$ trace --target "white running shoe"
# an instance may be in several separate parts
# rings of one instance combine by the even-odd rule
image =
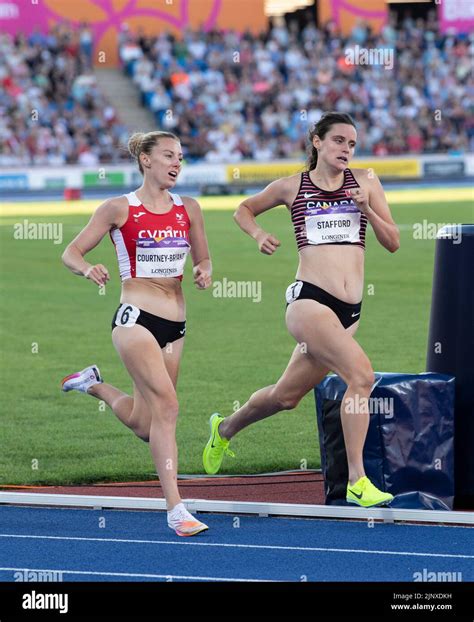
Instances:
[[[89,388],[94,385],[99,384],[103,382],[99,369],[96,365],[92,365],[79,372],[66,376],[61,382],[63,391],[67,392],[72,390],[76,390],[87,394]]]
[[[183,503],[178,503],[172,510],[167,512],[167,518],[168,526],[175,531],[178,536],[192,536],[208,529],[208,526],[194,518],[186,509]]]

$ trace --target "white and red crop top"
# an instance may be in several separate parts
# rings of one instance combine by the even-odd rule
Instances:
[[[120,276],[122,281],[131,278],[153,278],[174,277],[182,280],[185,262],[191,247],[189,240],[190,219],[182,200],[179,195],[170,193],[174,204],[168,212],[161,214],[151,212],[145,208],[135,193],[135,191],[125,195],[129,204],[127,221],[122,227],[112,229],[110,235],[117,254]]]

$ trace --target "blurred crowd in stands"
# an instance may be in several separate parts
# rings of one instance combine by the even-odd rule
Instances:
[[[107,163],[128,158],[122,144],[127,141],[128,129],[120,124],[113,106],[105,100],[98,86],[92,67],[93,42],[91,30],[85,25],[74,31],[64,24],[54,26],[46,36],[36,31],[28,37],[19,34],[13,39],[7,34],[0,35],[0,165],[59,165],[77,163],[94,166],[100,162]]]
[[[260,35],[230,31],[186,32],[181,40],[168,33],[150,38],[123,25],[119,37],[119,52],[123,69],[137,87],[137,99],[154,113],[157,128],[175,132],[181,139],[187,161],[232,162],[248,159],[259,161],[305,158],[308,131],[325,110],[351,113],[358,127],[357,155],[389,155],[429,153],[461,153],[474,150],[474,84],[471,62],[474,38],[439,34],[435,12],[426,20],[405,19],[397,26],[393,17],[378,35],[361,21],[349,37],[343,37],[332,22],[319,29],[309,22],[302,30],[274,24],[268,32]],[[128,131],[118,120],[113,106],[104,100],[91,69],[92,40],[86,24],[75,34],[65,26],[55,27],[47,36],[36,33],[27,38],[20,35],[13,41],[6,35],[0,37],[0,78],[3,87],[0,96],[0,163],[43,164],[117,162],[128,156],[122,147]],[[379,51],[381,62],[368,63],[363,51]],[[38,110],[38,119],[32,118],[32,110]]]
[[[474,86],[470,61],[470,42],[464,38],[446,37],[439,34],[435,13],[427,21],[406,19],[397,29],[392,19],[379,35],[374,35],[364,23],[358,24],[349,38],[341,37],[333,23],[320,30],[310,23],[300,32],[279,25],[260,37],[251,34],[187,32],[181,41],[164,34],[153,39],[123,31],[121,45],[121,60],[142,94],[143,102],[155,112],[157,125],[176,132],[187,149],[188,158],[211,161],[270,160],[277,158],[301,158],[305,151],[308,127],[319,119],[323,111],[330,109],[350,113],[358,125],[357,153],[381,155],[411,153],[462,152],[474,148],[474,126],[473,122]],[[386,64],[352,64],[350,50],[359,52],[357,58],[363,62],[362,50],[386,50]],[[390,67],[390,50],[393,50],[393,67]]]

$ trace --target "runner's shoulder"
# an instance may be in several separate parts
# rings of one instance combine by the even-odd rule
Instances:
[[[300,187],[301,181],[301,173],[297,173],[289,176],[282,177],[276,180],[272,183],[274,189],[278,194],[286,205],[289,206],[292,202],[298,191]]]
[[[127,219],[128,215],[129,202],[125,195],[119,195],[106,199],[103,203],[99,205],[95,211],[95,216],[105,219],[109,223],[113,225],[122,224]]]
[[[199,203],[195,198],[185,195],[180,195],[180,197],[186,209],[196,210],[200,210],[201,208]]]
[[[195,198],[188,196],[184,195],[180,195],[180,197],[187,213],[191,221],[196,218],[200,216],[201,212],[201,207],[199,203]]]
[[[282,177],[276,181],[281,182],[282,187],[285,187],[289,189],[293,189],[296,186],[300,187],[299,186],[301,182],[302,173],[300,172],[295,174],[283,177]]]
[[[357,182],[361,185],[365,185],[370,184],[373,180],[378,178],[375,172],[372,168],[351,168],[350,169],[353,175]]]
[[[101,208],[114,210],[112,209],[122,209],[129,206],[129,202],[126,195],[122,194],[122,195],[115,196],[107,199],[99,206]]]

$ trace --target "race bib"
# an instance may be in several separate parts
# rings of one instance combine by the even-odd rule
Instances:
[[[185,262],[190,249],[190,244],[186,239],[175,237],[165,237],[156,239],[140,239],[136,241],[136,276],[148,278],[167,277],[177,277],[183,274]]]
[[[140,314],[140,309],[130,304],[122,303],[117,311],[115,318],[115,325],[125,327],[131,327],[135,326],[137,320]]]
[[[342,242],[354,243],[355,242],[360,242],[360,225],[361,213],[351,200],[341,200],[343,201],[314,202],[309,202],[305,211],[305,223],[308,242],[315,245]]]
[[[288,286],[288,287],[286,291],[286,296],[285,294],[286,302],[289,304],[295,301],[298,297],[300,293],[303,286],[303,282],[301,281],[297,281]]]

